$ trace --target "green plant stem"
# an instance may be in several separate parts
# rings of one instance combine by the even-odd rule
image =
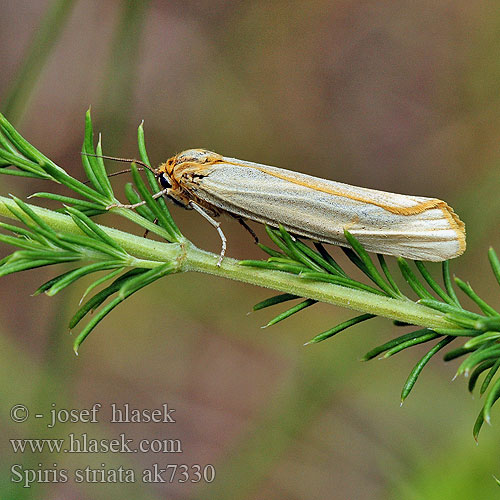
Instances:
[[[38,81],[40,75],[72,11],[76,0],[54,0],[50,5],[39,26],[35,29],[34,34],[20,68],[11,83],[10,88],[1,106],[2,112],[9,116],[10,121],[14,123],[19,121],[27,107],[26,103],[34,87]]]
[[[115,229],[104,226],[99,226],[130,254],[138,258],[154,261],[159,265],[168,260],[174,260],[179,258],[181,254],[181,245],[178,243],[164,243],[150,240]],[[28,204],[28,206],[50,226],[55,231],[81,235],[82,233],[69,216],[40,207]],[[13,217],[7,207],[16,208],[16,205],[12,199],[0,196],[0,215],[13,219]]]
[[[99,226],[132,256],[149,261],[144,266],[152,268],[160,265],[167,261],[177,261],[177,271],[197,271],[232,279],[332,304],[429,328],[449,328],[454,326],[445,317],[443,313],[405,299],[395,299],[376,295],[360,290],[350,289],[325,282],[312,282],[284,272],[243,266],[236,260],[226,257],[220,267],[216,266],[218,255],[199,249],[186,240],[175,243],[164,243],[144,238],[103,226]],[[80,234],[80,230],[69,216],[36,206],[30,205],[31,209],[56,231],[76,234]],[[16,207],[15,203],[11,199],[0,196],[0,215],[13,218],[7,207]]]
[[[114,29],[113,42],[105,77],[103,78],[104,84],[101,108],[105,110],[102,116],[103,121],[114,125],[114,133],[106,142],[108,150],[117,150],[123,139],[132,105],[134,90],[137,80],[130,76],[139,73],[141,43],[150,2],[146,0],[138,1],[122,0],[120,7],[121,11],[118,23]]]

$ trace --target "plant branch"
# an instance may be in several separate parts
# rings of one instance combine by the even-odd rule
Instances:
[[[403,301],[372,294],[364,291],[347,288],[334,284],[308,281],[288,273],[266,269],[259,269],[243,266],[235,259],[225,258],[221,266],[217,266],[218,255],[199,249],[186,240],[181,243],[164,243],[148,239],[105,226],[98,226],[103,230],[130,254],[138,258],[150,260],[146,267],[152,268],[168,262],[178,261],[178,270],[202,272],[301,296],[363,312],[398,320],[429,328],[449,328],[453,326],[444,315],[427,307],[407,300]],[[81,231],[69,216],[29,204],[31,209],[45,221],[55,231],[81,235]],[[16,205],[12,199],[0,196],[0,215],[10,218],[14,218],[8,207],[15,209]]]
[[[219,255],[202,250],[184,237],[170,214],[164,198],[152,195],[161,190],[154,173],[145,169],[146,183],[133,162],[131,166],[131,182],[125,186],[125,195],[129,203],[138,207],[135,211],[120,204],[114,193],[103,158],[100,140],[94,147],[91,116],[87,111],[81,163],[89,181],[84,183],[74,178],[26,141],[4,117],[0,114],[0,173],[55,181],[73,192],[73,196],[45,192],[32,195],[64,204],[57,212],[31,205],[15,197],[0,197],[0,215],[21,222],[17,225],[0,222],[0,235],[1,242],[15,246],[18,250],[0,260],[0,276],[37,267],[71,262],[72,268],[41,285],[36,292],[55,295],[84,276],[100,273],[84,292],[81,305],[70,321],[70,330],[86,320],[74,343],[75,351],[104,317],[131,295],[168,274],[195,271],[240,281],[283,292],[256,304],[254,311],[295,300],[299,301],[267,322],[268,327],[320,302],[337,305],[362,313],[314,336],[307,344],[316,344],[371,318],[379,316],[392,319],[396,325],[414,329],[368,351],[363,360],[380,356],[387,358],[413,346],[429,343],[433,344],[413,369],[403,389],[402,398],[406,398],[428,361],[454,340],[461,340],[463,345],[445,353],[444,361],[465,357],[456,374],[471,374],[469,389],[473,390],[480,376],[484,376],[479,393],[485,395],[485,402],[474,427],[475,438],[484,421],[490,422],[491,407],[500,397],[500,314],[476,293],[470,284],[458,278],[452,279],[448,262],[442,262],[442,287],[422,262],[408,262],[401,258],[397,259],[400,274],[418,298],[412,300],[394,278],[383,256],[378,255],[378,267],[363,247],[348,231],[343,231],[350,248],[341,247],[351,264],[369,280],[369,284],[351,276],[348,269],[343,269],[320,243],[314,243],[315,250],[290,234],[283,227],[273,228],[266,226],[266,232],[277,249],[262,244],[258,245],[269,257],[265,260],[239,261],[226,257],[218,267]],[[97,224],[92,217],[105,213],[125,218],[165,240],[160,242]],[[138,127],[138,147],[142,162],[151,165],[146,150],[143,127]],[[500,285],[500,260],[491,248],[488,257],[493,273]],[[455,285],[479,311],[470,311],[461,305],[455,291]]]

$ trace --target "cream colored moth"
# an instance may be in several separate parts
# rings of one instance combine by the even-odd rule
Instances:
[[[447,204],[440,199],[398,194],[353,186],[284,169],[227,157],[202,149],[192,149],[181,152],[153,170],[163,188],[154,198],[165,195],[185,207],[194,209],[210,221],[218,230],[223,243],[219,265],[225,252],[226,241],[219,224],[213,218],[225,212],[240,219],[248,219],[274,227],[281,225],[292,234],[316,241],[349,247],[344,235],[344,228],[354,235],[367,251],[425,261],[442,261],[459,256],[466,248],[464,224]],[[135,208],[137,204],[124,206]]]

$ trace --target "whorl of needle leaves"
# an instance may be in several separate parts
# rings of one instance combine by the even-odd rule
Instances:
[[[412,346],[432,342],[432,346],[412,370],[402,390],[401,400],[407,397],[424,367],[433,356],[453,342],[465,342],[444,354],[444,361],[464,357],[456,375],[467,375],[470,392],[474,390],[480,377],[484,375],[478,391],[485,399],[472,433],[476,439],[483,423],[490,422],[491,408],[500,396],[500,377],[496,376],[500,365],[500,314],[476,294],[469,284],[450,275],[449,262],[442,262],[442,286],[435,280],[422,262],[414,262],[419,278],[404,258],[397,259],[399,272],[418,298],[415,302],[401,290],[382,255],[377,255],[379,268],[356,239],[346,231],[345,235],[353,249],[341,248],[352,264],[368,278],[370,284],[355,279],[337,263],[322,244],[314,244],[314,249],[291,235],[284,229],[265,228],[276,249],[259,243],[260,248],[269,256],[266,260],[245,260],[233,266],[228,258],[219,270],[216,266],[217,256],[199,250],[183,236],[173,220],[163,198],[153,199],[152,194],[160,190],[153,173],[145,170],[146,184],[133,163],[132,182],[125,186],[125,195],[131,204],[145,199],[146,204],[134,211],[118,207],[111,209],[114,213],[127,218],[171,244],[172,251],[157,255],[135,243],[119,237],[122,233],[96,224],[91,218],[107,211],[107,207],[117,202],[103,162],[101,140],[94,149],[91,116],[87,111],[81,162],[88,182],[78,181],[27,142],[4,117],[0,114],[0,174],[51,180],[63,185],[79,197],[43,192],[32,195],[61,203],[61,208],[51,211],[28,204],[16,197],[1,197],[0,214],[18,221],[21,225],[0,222],[0,228],[10,234],[0,234],[0,241],[21,248],[0,260],[0,276],[38,267],[71,262],[74,267],[40,286],[36,292],[54,295],[84,276],[101,273],[84,292],[80,306],[70,322],[70,329],[87,320],[74,343],[75,353],[89,334],[108,313],[132,294],[167,274],[189,270],[198,270],[274,288],[283,292],[255,305],[254,311],[295,300],[299,302],[267,323],[270,327],[321,300],[354,308],[363,313],[313,337],[307,344],[319,343],[359,323],[380,315],[394,320],[400,327],[423,326],[372,349],[362,359],[387,358]],[[137,131],[140,160],[150,165],[145,145],[142,123]],[[488,255],[494,277],[500,285],[500,262],[494,250],[490,249]],[[478,312],[472,312],[461,306],[454,285],[477,306]],[[54,211],[67,215],[54,222]],[[311,298],[300,300],[304,289]],[[253,268],[254,278],[245,269]]]

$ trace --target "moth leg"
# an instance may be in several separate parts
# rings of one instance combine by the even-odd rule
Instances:
[[[241,225],[250,233],[253,238],[255,243],[258,244],[259,242],[259,240],[256,234],[252,228],[246,223],[244,219],[240,217],[236,217],[236,218]]]
[[[192,208],[205,218],[210,224],[216,228],[218,232],[222,242],[222,246],[218,261],[216,266],[220,267],[225,254],[226,248],[226,243],[227,241],[225,236],[220,227],[220,223],[214,220],[210,215],[206,213],[204,209],[192,201],[189,201],[189,206]]]
[[[143,235],[143,238],[147,238],[148,235],[150,231],[148,230],[150,229],[146,229]],[[158,218],[155,218],[153,222],[156,226],[158,223]]]
[[[117,207],[118,208],[123,208],[134,209],[140,206],[146,205],[146,201],[142,201],[134,204],[123,204],[119,202],[115,203],[112,204],[106,207],[106,210]],[[167,194],[169,188],[166,188],[152,195],[152,199],[156,199],[166,194]]]

